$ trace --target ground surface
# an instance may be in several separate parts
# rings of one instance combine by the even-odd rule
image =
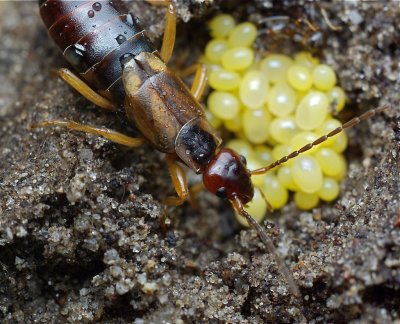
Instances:
[[[274,6],[266,0],[248,1],[246,8],[238,5],[239,1],[186,1],[179,1],[180,22],[176,55],[202,45],[200,40],[206,34],[204,21],[221,7],[241,19],[250,19],[257,23],[272,13],[303,15],[306,11],[312,20],[326,32],[327,40],[321,55],[337,71],[341,84],[349,94],[353,111],[348,117],[362,109],[389,102],[394,108],[350,131],[349,173],[342,185],[342,196],[333,204],[324,205],[310,212],[300,212],[291,204],[275,214],[273,221],[280,226],[268,229],[301,289],[301,298],[293,298],[253,231],[240,229],[233,219],[229,208],[207,194],[200,194],[198,210],[187,206],[170,210],[170,228],[164,235],[159,226],[163,198],[173,190],[160,155],[148,146],[130,152],[95,136],[55,129],[28,131],[31,122],[52,118],[65,118],[124,131],[117,117],[98,110],[60,81],[49,77],[50,68],[65,66],[60,54],[49,40],[38,16],[37,4],[33,2],[0,2],[0,144],[0,321],[4,323],[61,322],[89,322],[100,320],[105,323],[220,322],[368,322],[387,323],[400,320],[400,228],[393,225],[399,217],[400,63],[398,18],[400,13],[399,3],[351,2],[323,5],[333,23],[343,28],[339,33],[328,29],[317,6]],[[152,9],[141,3],[135,3],[134,9],[140,7],[142,20],[156,39],[162,30],[162,9]]]

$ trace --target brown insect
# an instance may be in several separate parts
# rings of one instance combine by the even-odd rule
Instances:
[[[385,109],[387,105],[370,111],[348,122],[324,136],[268,166],[253,171],[247,170],[245,159],[230,149],[221,148],[221,140],[206,119],[203,109],[198,101],[202,94],[206,83],[206,69],[202,64],[197,67],[193,85],[190,90],[186,86],[166,65],[170,58],[174,47],[176,26],[176,11],[174,3],[169,0],[157,0],[156,2],[167,7],[165,32],[160,52],[156,51],[140,26],[136,17],[126,11],[117,1],[96,1],[39,0],[40,14],[49,31],[50,36],[62,51],[65,58],[79,73],[79,77],[67,69],[60,69],[57,73],[61,78],[91,102],[108,111],[123,112],[128,120],[138,128],[143,137],[135,138],[107,129],[84,125],[72,121],[52,120],[45,120],[33,126],[63,126],[71,129],[102,136],[116,143],[134,148],[148,143],[158,150],[166,154],[166,162],[177,196],[166,198],[165,204],[176,206],[183,204],[189,197],[189,191],[182,163],[203,176],[204,187],[219,197],[230,201],[234,209],[238,211],[258,233],[261,239],[275,259],[293,294],[299,296],[299,291],[291,274],[277,254],[273,244],[266,232],[245,210],[244,206],[252,200],[254,191],[250,176],[264,173],[308,150],[345,129],[351,127]]]

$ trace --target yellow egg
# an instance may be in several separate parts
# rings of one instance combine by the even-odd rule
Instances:
[[[247,158],[247,168],[250,170],[255,170],[260,168],[264,166],[259,162],[259,161],[254,158],[254,156],[251,156]],[[250,178],[255,187],[256,186],[261,187],[264,183],[264,179],[265,181],[266,174],[263,174],[259,175],[254,175]]]
[[[216,90],[225,91],[230,91],[234,90],[238,88],[240,83],[240,75],[237,73],[232,71],[228,71],[223,69],[221,69],[217,71],[211,71],[209,74],[209,80],[208,80],[211,87]]]
[[[211,36],[217,38],[221,37],[222,38],[228,36],[229,33],[233,30],[235,26],[235,22],[234,18],[230,15],[226,14],[221,14],[217,16],[216,16],[211,20],[209,24]]]
[[[223,122],[208,110],[205,110],[206,117],[209,122],[213,128],[219,128],[221,125],[222,123]]]
[[[251,201],[246,205],[244,209],[255,219],[257,223],[261,223],[265,216],[267,211],[267,205],[260,192],[259,188],[255,187],[254,190],[254,195],[252,201]],[[245,217],[242,216],[236,212],[235,213],[236,218],[240,224],[246,227],[249,227],[248,223]]]
[[[295,136],[294,135],[290,142],[290,146],[293,151],[296,151],[308,144],[313,142],[314,141],[319,137],[316,133],[312,132],[303,132],[305,131],[297,133]],[[314,147],[307,151],[306,150],[307,154],[310,154],[318,150],[318,146],[314,146]]]
[[[299,191],[295,193],[294,198],[296,204],[299,209],[305,210],[309,210],[317,206],[319,201],[319,199],[318,194],[314,193],[310,194]]]
[[[288,56],[280,54],[271,54],[261,60],[260,64],[260,68],[263,73],[267,76],[268,80],[274,83],[281,82],[286,82],[286,76],[288,68],[293,65],[293,60]]]
[[[342,180],[345,176],[347,172],[347,167],[345,158],[340,154],[339,155],[339,156],[341,160],[342,169],[341,167],[341,173],[337,174],[337,175],[331,177],[335,180],[338,181]]]
[[[290,116],[286,117],[281,117],[273,119],[270,125],[270,133],[271,137],[279,143],[284,144],[289,144],[291,140],[299,131],[299,129],[295,121],[294,117]]]
[[[224,120],[233,119],[239,112],[240,108],[240,104],[238,99],[234,96],[227,92],[215,91],[210,94],[208,98],[207,104],[210,111],[219,119]]]
[[[222,57],[225,52],[227,51],[228,47],[228,43],[226,40],[220,39],[212,39],[207,43],[205,51],[206,58],[212,63],[217,63],[221,62]]]
[[[279,209],[283,207],[287,203],[288,199],[288,192],[286,188],[280,183],[275,175],[269,172],[266,177],[264,182],[264,186],[262,187],[262,191],[264,192],[266,199],[272,207],[274,209]]]
[[[348,142],[348,138],[345,132],[343,132],[335,136],[335,140],[333,144],[330,147],[335,151],[339,153],[342,153],[347,148]]]
[[[322,187],[321,188],[318,192],[318,196],[323,200],[329,202],[333,201],[334,200],[338,197],[339,193],[339,186],[337,181],[331,178],[326,177],[328,178],[324,178]]]
[[[263,166],[266,166],[274,162],[272,155],[272,149],[265,145],[258,145],[254,147],[254,151],[255,157]]]
[[[270,92],[268,94],[268,107],[270,112],[277,116],[282,117],[286,116],[293,112],[296,106],[296,93],[288,84],[284,83],[278,83],[272,87]]]
[[[292,65],[287,71],[287,80],[288,84],[297,90],[301,91],[305,91],[309,90],[312,86],[313,80],[310,72],[307,68],[300,65]]]
[[[247,22],[243,22],[245,23],[238,24],[230,33],[228,40],[229,45],[232,47],[242,46],[246,47],[250,47],[253,43],[256,38],[257,35],[257,31],[256,27],[253,23]]]
[[[239,90],[241,102],[247,107],[253,109],[261,108],[267,100],[268,92],[269,87],[267,78],[261,72],[257,71],[248,71],[243,77],[240,83],[240,88]]]
[[[335,73],[331,67],[325,64],[322,64],[315,66],[312,72],[313,83],[316,88],[323,91],[327,91],[332,89],[335,86],[336,82],[336,77]]]
[[[222,66],[226,69],[234,71],[238,71],[243,70],[251,66],[253,62],[254,58],[254,51],[248,48],[244,47],[237,47],[226,50],[223,54],[222,57]]]
[[[239,139],[233,139],[229,141],[228,141],[226,145],[226,147],[231,149],[237,153],[237,154],[245,156],[246,158],[247,159],[254,156],[254,153],[252,148],[250,144],[246,141]]]
[[[318,91],[312,91],[303,98],[299,104],[298,108],[296,109],[295,118],[297,124],[301,129],[306,130],[311,130],[317,128],[322,124],[326,117],[328,113],[329,103],[327,96],[323,93]]]
[[[334,86],[327,94],[330,103],[334,109],[336,114],[337,113],[341,111],[342,111],[345,105],[346,101],[346,95],[344,91],[341,87],[337,86]]]
[[[316,133],[320,136],[326,135],[328,134],[335,129],[342,126],[342,123],[336,119],[332,118],[329,118],[323,122],[321,126],[317,128]],[[335,136],[328,139],[324,142],[319,145],[322,147],[328,147],[332,146],[335,142],[338,136],[338,135]]]
[[[311,70],[316,66],[319,64],[319,60],[317,58],[313,57],[311,53],[302,51],[304,52],[302,52],[297,53],[294,57],[294,60],[295,64],[303,66]]]
[[[328,176],[334,177],[339,175],[343,173],[343,169],[345,169],[345,164],[344,166],[343,161],[340,157],[338,153],[337,153],[333,150],[329,148],[320,148],[315,154],[315,158],[316,158],[321,168],[323,173]]]
[[[280,167],[277,174],[277,177],[280,183],[289,190],[294,191],[295,191],[299,190],[298,186],[295,183],[292,176],[292,172],[290,167],[285,165],[284,165]]]
[[[268,139],[269,133],[269,124],[271,119],[270,115],[266,109],[260,108],[262,109],[246,109],[243,113],[242,120],[243,130],[246,137],[249,141],[255,144],[259,144],[263,143]]]
[[[272,154],[274,161],[276,161],[288,155],[293,152],[292,148],[289,145],[285,144],[279,144],[281,145],[276,145],[272,150]],[[293,162],[293,160],[286,161],[284,165],[291,165]]]
[[[224,127],[228,130],[232,132],[236,132],[240,130],[241,130],[241,118],[240,114],[239,114],[234,117],[234,118],[227,120],[224,121]]]
[[[295,183],[299,188],[301,190],[306,193],[315,193],[320,190],[322,186],[323,178],[321,169],[318,162],[314,157],[307,155],[301,155],[293,161],[293,165],[291,166],[292,176]]]

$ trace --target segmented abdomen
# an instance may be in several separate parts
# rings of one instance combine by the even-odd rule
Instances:
[[[48,30],[51,37],[62,51],[65,58],[80,74],[90,86],[119,103],[123,103],[124,93],[121,80],[122,70],[120,58],[129,53],[135,56],[142,52],[155,52],[154,47],[140,26],[136,17],[128,13],[121,3],[117,1],[82,1],[60,0],[39,0],[40,14]]]

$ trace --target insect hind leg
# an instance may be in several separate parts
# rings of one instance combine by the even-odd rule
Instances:
[[[112,111],[116,111],[116,108],[110,101],[99,94],[83,81],[76,75],[67,68],[62,68],[53,72],[70,86],[77,91],[88,100],[97,106],[104,109]]]
[[[139,147],[145,143],[145,140],[142,138],[134,138],[112,130],[105,128],[100,128],[92,126],[77,123],[73,121],[51,120],[45,120],[35,124],[31,125],[31,128],[34,128],[50,126],[58,126],[65,127],[72,130],[81,131],[87,133],[96,135],[101,136],[118,144],[133,148]]]

